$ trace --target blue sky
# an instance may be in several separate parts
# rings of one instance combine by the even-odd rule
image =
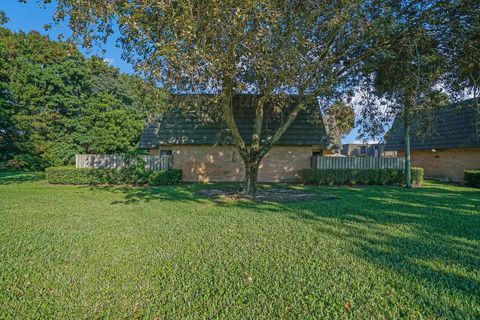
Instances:
[[[18,2],[18,0],[0,0],[0,10],[4,10],[10,20],[4,27],[14,31],[23,31],[27,32],[35,30],[43,34],[49,35],[51,39],[56,40],[59,34],[63,34],[67,36],[71,33],[68,27],[64,24],[57,26],[54,25],[49,31],[45,31],[43,27],[47,24],[51,24],[55,5],[55,1],[45,7],[47,9],[41,9],[35,0],[29,0],[26,4]],[[81,48],[78,48],[86,55],[96,54],[103,57],[112,65],[127,73],[133,73],[133,67],[121,58],[121,49],[115,46],[115,39],[111,39],[104,47],[107,53],[103,54],[99,48],[95,49],[91,52],[87,52]],[[349,143],[354,141],[359,131],[355,129],[341,141],[344,143]]]
[[[355,142],[356,143],[360,142],[361,144],[361,141],[358,141],[356,138],[358,134],[358,128],[354,128],[346,137],[342,139],[342,143],[351,143]]]
[[[29,0],[26,4],[18,2],[18,0],[1,0],[0,5],[0,9],[5,11],[10,20],[4,27],[14,31],[23,31],[27,32],[35,30],[43,34],[49,35],[51,39],[56,40],[59,34],[63,34],[67,36],[71,34],[69,28],[64,24],[57,26],[53,25],[53,28],[47,32],[44,29],[44,25],[52,23],[52,17],[55,6],[55,1],[48,5],[43,9],[37,4],[35,0]],[[81,48],[79,48],[86,56],[96,54],[106,58],[108,62],[122,71],[128,73],[133,73],[133,69],[131,65],[121,59],[121,49],[115,46],[115,40],[111,39],[105,46],[106,53],[104,55],[98,47],[91,52],[87,52]]]

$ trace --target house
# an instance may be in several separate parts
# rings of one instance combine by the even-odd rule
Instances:
[[[450,105],[435,116],[432,128],[432,132],[424,137],[414,136],[411,139],[411,156],[412,166],[420,167],[424,168],[426,178],[447,178],[453,181],[463,181],[464,170],[471,169],[480,169],[480,115],[478,107],[473,99],[459,103]],[[397,119],[394,123],[392,128],[386,138],[387,143],[385,150],[397,151],[399,156],[404,156],[404,133],[402,122]],[[411,128],[415,131],[415,124]]]
[[[396,156],[396,151],[385,151],[385,144],[383,143],[364,144],[358,143],[350,143],[348,144],[343,144],[342,155],[349,156],[356,156],[379,157],[391,157]]]
[[[199,116],[196,112],[186,111],[174,108],[165,112],[157,119],[147,124],[141,137],[140,148],[148,149],[151,155],[172,155],[172,167],[183,170],[183,180],[193,182],[233,182],[244,181],[244,164],[231,139],[225,124],[220,121],[209,119],[208,115]],[[341,147],[339,136],[329,122],[325,121],[320,114],[318,106],[310,106],[301,112],[279,140],[261,162],[259,168],[258,182],[265,182],[298,181],[298,171],[305,168],[310,168],[312,155],[326,155]],[[248,95],[234,96],[233,102],[234,116],[241,135],[246,143],[251,143],[251,136],[254,112],[252,97]],[[271,107],[267,107],[265,112],[263,128],[261,137],[262,141],[280,124],[280,117],[273,113]]]

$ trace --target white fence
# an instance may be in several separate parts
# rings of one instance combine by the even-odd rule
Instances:
[[[405,162],[404,158],[390,157],[331,157],[313,156],[312,159],[312,165],[311,163],[313,169],[405,169]]]
[[[125,159],[123,155],[92,155],[76,155],[76,168],[99,168],[120,169],[126,166]],[[147,170],[163,170],[170,169],[172,165],[172,155],[145,155],[144,158],[146,164],[145,166]]]

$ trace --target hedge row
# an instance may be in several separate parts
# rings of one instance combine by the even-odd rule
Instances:
[[[366,185],[386,185],[403,184],[405,180],[405,175],[403,170],[393,169],[307,169],[300,171],[300,176],[305,184],[326,185],[353,185],[357,184]],[[419,185],[423,182],[423,168],[412,168],[412,184]]]
[[[465,183],[469,186],[476,187],[480,187],[480,170],[465,170],[464,173],[464,179]]]
[[[62,167],[50,167],[45,170],[47,179],[48,182],[54,184],[86,184],[90,185],[105,184],[136,184],[141,185],[145,184],[152,185],[169,185],[179,183],[182,178],[182,171],[177,169],[173,169],[158,171],[134,171],[127,169],[118,170],[114,169],[77,168],[70,166],[66,166]]]

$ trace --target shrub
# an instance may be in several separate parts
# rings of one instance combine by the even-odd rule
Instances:
[[[406,178],[403,170],[395,169],[305,169],[300,171],[300,176],[305,184],[328,185],[353,185],[357,184],[368,185],[385,185],[402,184]],[[423,180],[423,168],[412,168],[412,183],[419,186]]]
[[[423,183],[424,177],[424,168],[414,167],[412,169],[411,167],[411,172],[412,184],[419,185],[420,185]]]
[[[469,186],[476,187],[480,187],[480,170],[465,170],[464,173],[464,179],[465,183]]]
[[[180,182],[182,178],[182,171],[178,169],[171,169],[167,170],[157,171],[152,171],[148,178],[148,184],[153,185],[170,185],[175,184]]]
[[[48,182],[54,184],[86,184],[90,185],[105,184],[141,184],[162,185],[179,183],[181,180],[181,170],[175,169],[160,171],[150,171],[142,170],[136,171],[126,170],[83,168],[76,168],[72,166],[65,166],[61,167],[50,167],[45,170]]]
[[[128,184],[146,184],[148,181],[150,172],[144,169],[146,164],[145,160],[142,156],[142,153],[136,150],[131,152],[124,154],[124,159],[126,166],[120,170],[121,178],[122,182]]]
[[[47,179],[49,183],[58,184],[116,184],[121,182],[121,175],[119,170],[105,169],[80,168],[76,168],[72,166],[63,166],[59,167],[50,167],[45,170]]]

